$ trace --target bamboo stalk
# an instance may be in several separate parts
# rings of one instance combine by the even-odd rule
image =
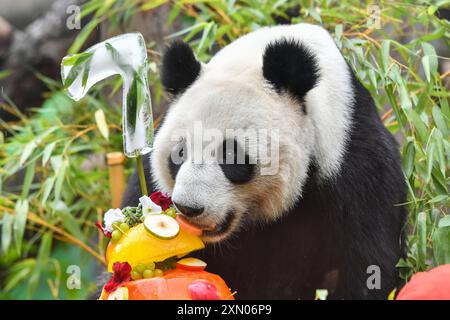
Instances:
[[[145,174],[141,155],[138,155],[136,158],[138,170],[138,173],[140,184],[142,195],[148,195],[147,187],[146,182]]]
[[[125,158],[124,154],[121,152],[111,152],[106,155],[109,174],[110,187],[111,191],[111,202],[112,208],[119,208],[121,204],[122,198],[125,188],[124,164]]]

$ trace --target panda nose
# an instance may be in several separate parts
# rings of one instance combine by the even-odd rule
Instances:
[[[204,209],[203,207],[198,207],[196,208],[182,205],[178,203],[174,202],[175,207],[184,215],[188,217],[195,217],[203,213]]]

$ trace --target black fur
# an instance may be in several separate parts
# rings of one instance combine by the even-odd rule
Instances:
[[[201,69],[201,64],[197,61],[191,48],[185,43],[181,41],[175,41],[167,48],[163,56],[161,70],[161,82],[165,89],[165,90],[174,95],[178,95],[184,91],[196,80],[200,73]]]
[[[398,271],[394,266],[403,254],[401,238],[406,216],[405,207],[398,205],[405,202],[406,190],[397,143],[381,122],[370,94],[353,75],[352,81],[355,93],[353,124],[340,173],[335,179],[324,182],[318,180],[315,162],[310,163],[309,177],[303,191],[303,196],[292,209],[276,222],[262,226],[247,225],[223,244],[210,246],[195,255],[208,261],[208,271],[220,274],[237,294],[237,299],[312,299],[316,288],[329,289],[331,299],[386,299],[390,291],[399,284]],[[368,290],[366,283],[369,276],[366,272],[369,265],[378,265],[381,270],[381,289]],[[124,200],[124,205],[136,205],[139,197],[139,184],[135,173],[131,178]]]
[[[253,178],[255,171],[255,164],[250,163],[250,159],[249,155],[245,153],[244,149],[238,145],[237,141],[235,140],[230,143],[233,147],[233,150],[227,150],[227,139],[222,143],[221,150],[218,151],[218,155],[223,156],[219,164],[226,178],[231,182],[235,184],[244,184],[248,182]],[[244,160],[244,163],[238,163],[242,160]],[[239,159],[242,155],[244,159]]]
[[[279,93],[287,91],[300,102],[304,108],[303,100],[307,92],[313,88],[317,84],[319,77],[319,68],[314,54],[304,45],[295,40],[282,38],[269,44],[266,48],[263,57],[263,76],[274,88]],[[303,109],[304,113],[307,110]]]
[[[186,147],[184,143],[181,143],[176,146],[171,155],[169,155],[168,162],[169,171],[173,180],[176,180],[176,176],[180,168],[184,161],[185,161],[186,157],[185,151]],[[173,160],[176,159],[176,162]],[[174,157],[172,155],[173,153]]]

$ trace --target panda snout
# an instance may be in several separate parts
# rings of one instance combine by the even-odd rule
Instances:
[[[196,217],[202,214],[204,210],[204,207],[194,207],[188,206],[175,202],[174,203],[174,204],[177,210],[184,215],[191,218]]]

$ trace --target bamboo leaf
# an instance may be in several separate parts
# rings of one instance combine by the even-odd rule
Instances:
[[[310,11],[310,16],[320,24],[322,24],[322,20],[319,13],[318,14],[317,10],[314,9]]]
[[[62,188],[65,176],[66,168],[67,170],[68,163],[67,159],[63,159],[60,164],[58,169],[55,173],[55,188],[54,195],[55,202],[57,202],[60,200]]]
[[[377,81],[375,71],[372,69],[371,68],[368,72],[368,76],[370,81],[372,85],[375,90],[379,90],[377,88]]]
[[[138,109],[137,103],[138,99],[137,97],[138,93],[138,88],[139,84],[137,78],[137,72],[133,78],[133,80],[126,97],[127,101],[127,108],[126,112],[127,116],[127,131],[128,129],[131,134],[133,134],[135,130],[136,120]]]
[[[50,158],[53,150],[55,147],[57,142],[55,141],[49,144],[44,148],[42,160],[42,166],[45,166]]]
[[[438,26],[434,31],[430,33],[426,33],[422,36],[415,39],[411,42],[412,45],[420,43],[424,43],[436,40],[444,36],[446,31],[446,27],[444,26]]]
[[[35,171],[36,164],[36,160],[34,160],[28,165],[26,171],[24,181],[22,187],[22,192],[21,196],[23,200],[24,199],[28,196],[31,184],[33,180]]]
[[[172,8],[167,18],[167,25],[171,25],[180,14],[181,13],[182,5],[175,3],[175,4]]]
[[[19,161],[20,166],[23,166],[24,164],[33,152],[38,145],[35,140],[33,140],[31,141],[25,145],[25,148],[24,148]]]
[[[90,68],[90,63],[92,59],[93,55],[93,53],[87,53],[83,54],[80,54],[80,56],[70,70],[68,74],[63,81],[64,88],[68,89],[79,76],[81,73],[82,75],[82,83],[83,89],[86,85]]]
[[[75,54],[65,57],[62,62],[63,66],[73,66],[81,63],[92,56],[94,54],[90,52],[82,52],[84,53]]]
[[[436,148],[436,155],[439,167],[442,174],[445,175],[447,164],[447,163],[444,152],[444,142],[443,137],[440,131],[438,130],[437,130],[433,132],[433,137],[435,142]]]
[[[31,300],[35,291],[39,283],[41,272],[43,268],[47,263],[50,255],[52,243],[52,232],[43,234],[37,257],[37,262],[36,266],[33,270],[28,282],[28,295]]]
[[[140,8],[142,11],[146,11],[154,9],[168,2],[168,0],[153,0],[148,2],[147,2],[143,4]]]
[[[28,201],[25,199],[19,199],[16,203],[15,209],[14,226],[14,238],[16,246],[17,251],[20,253],[21,251],[21,247],[26,224],[28,211],[29,207]]]
[[[197,53],[198,55],[201,51],[210,32],[212,27],[213,27],[214,23],[212,22],[210,23],[208,23],[203,30],[202,37],[198,46],[197,47]]]
[[[448,194],[448,187],[444,177],[440,170],[437,170],[439,169],[433,167],[431,176],[433,184],[436,190],[439,194]]]
[[[430,61],[430,57],[428,56],[423,56],[421,60],[422,66],[423,66],[427,81],[430,82],[431,80],[431,72]]]
[[[106,121],[105,115],[102,109],[98,109],[95,113],[95,116],[96,124],[102,136],[107,140],[109,140],[109,129],[108,125]]]
[[[400,100],[401,107],[404,109],[411,109],[412,107],[412,103],[407,89],[405,84],[403,80],[399,80],[399,82]]]
[[[444,119],[444,116],[441,111],[440,108],[435,105],[432,109],[432,115],[438,129],[439,129],[443,136],[448,137],[448,124],[450,120],[448,119]]]
[[[381,46],[381,61],[383,69],[386,72],[389,68],[389,64],[390,54],[389,56],[390,48],[390,41],[388,40],[383,40]]]
[[[13,216],[10,215],[5,213],[3,216],[2,223],[2,232],[1,236],[2,244],[2,250],[5,254],[7,252],[10,246],[12,238],[12,230]]]
[[[432,45],[426,42],[422,42],[421,45],[424,51],[424,56],[427,67],[429,74],[430,79],[429,80],[427,76],[427,79],[429,82],[431,79],[431,75],[437,72],[438,67],[438,63],[437,56],[435,49]],[[422,62],[423,64],[423,59]]]
[[[343,32],[343,26],[342,24],[338,24],[337,26],[336,24],[335,31],[335,39],[339,41],[341,40]]]
[[[94,18],[86,25],[78,35],[77,37],[71,46],[68,50],[68,54],[69,53],[73,54],[79,52],[81,48],[86,41],[89,36],[92,32],[98,25],[100,23],[100,19]]]
[[[107,12],[114,4],[117,1],[115,0],[104,0],[100,8],[96,11],[95,16],[97,17],[101,16]]]
[[[27,279],[36,265],[36,260],[33,258],[28,258],[15,263],[9,268],[5,283],[4,291],[7,292],[11,290],[17,286],[20,282]]]
[[[429,94],[427,90],[423,90],[423,91],[419,97],[418,101],[417,101],[415,109],[418,114],[421,114],[426,107],[427,105],[427,99],[429,98]]]
[[[405,147],[404,151],[403,162],[403,169],[406,177],[409,179],[412,173],[414,168],[415,150],[414,143],[410,140]]]
[[[450,215],[448,215],[446,216],[441,219],[440,220],[438,224],[438,226],[439,228],[450,227]]]
[[[121,65],[122,64],[122,60],[120,56],[120,53],[108,42],[106,42],[105,45],[106,48],[110,53],[112,59],[117,65]]]
[[[8,277],[5,282],[5,284],[4,291],[7,292],[11,290],[16,287],[19,283],[27,279],[31,273],[32,269],[30,268],[26,268],[14,273],[13,275]]]
[[[434,232],[433,237],[433,243],[434,263],[435,265],[448,264],[450,263],[450,226],[440,227]]]
[[[427,149],[427,165],[426,182],[429,182],[431,178],[431,174],[433,166],[434,159],[434,155],[435,143],[433,140],[429,145]]]
[[[414,109],[406,109],[405,112],[411,124],[416,130],[418,134],[422,141],[422,142],[426,142],[428,138],[428,130],[426,126],[420,117],[416,112]]]
[[[448,199],[449,197],[448,195],[442,194],[432,198],[429,202],[430,204],[442,202]]]
[[[88,81],[90,70],[91,63],[92,59],[90,59],[86,61],[84,65],[82,79],[82,85],[83,89],[85,89]]]
[[[426,213],[424,212],[420,212],[417,217],[417,231],[418,237],[417,248],[418,252],[417,253],[418,263],[421,268],[425,268],[426,262],[425,263],[426,257],[426,236],[427,232],[426,217]]]
[[[173,33],[166,37],[166,39],[170,39],[175,38],[179,36],[183,35],[187,33],[193,32],[198,33],[206,24],[205,22],[201,22],[190,27],[184,29],[180,31]]]
[[[55,177],[54,176],[46,179],[43,186],[43,193],[41,203],[43,205],[45,205],[52,190],[54,185],[55,179]]]

